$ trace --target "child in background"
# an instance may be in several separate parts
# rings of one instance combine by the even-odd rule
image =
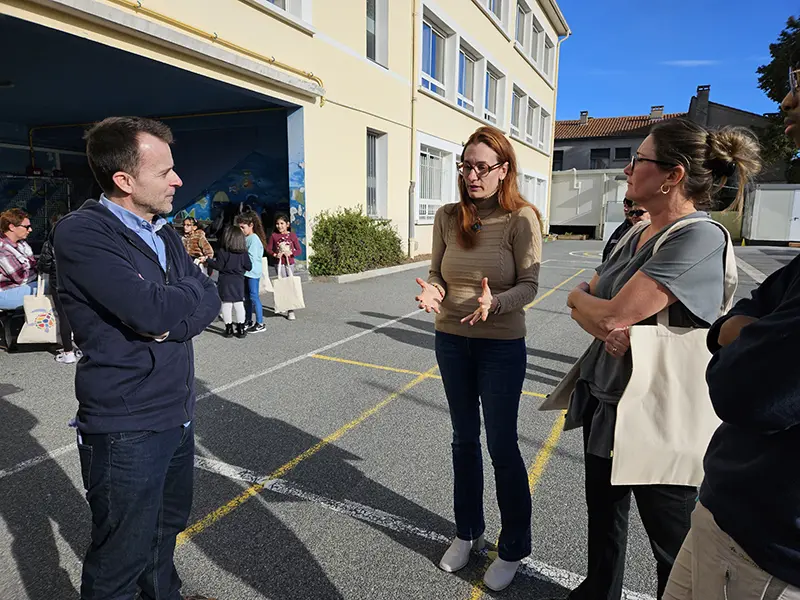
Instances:
[[[183,232],[182,241],[187,252],[194,260],[203,257],[211,258],[215,255],[213,249],[207,239],[204,231],[198,227],[197,219],[190,217],[186,217],[183,222]]]
[[[301,248],[299,240],[296,235],[291,230],[289,219],[286,215],[278,213],[275,219],[275,230],[271,235],[267,245],[267,252],[278,260],[277,268],[278,272],[278,277],[288,277],[294,274],[293,267],[295,263],[295,257],[301,254]],[[288,320],[296,320],[294,311],[290,310],[287,314]]]
[[[251,262],[251,267],[245,274],[244,282],[245,288],[245,306],[247,317],[247,330],[251,333],[258,333],[266,330],[263,320],[263,309],[259,294],[259,281],[263,274],[262,260],[266,243],[265,233],[259,215],[253,211],[240,214],[236,218],[235,223],[246,236],[247,249]],[[251,321],[253,313],[255,314],[255,322]]]
[[[251,259],[247,249],[245,234],[237,226],[228,226],[223,232],[220,248],[215,258],[203,257],[198,259],[219,272],[217,284],[220,298],[222,302],[222,314],[225,325],[224,337],[229,338],[234,335],[233,318],[235,312],[236,338],[245,338],[247,331],[245,325],[245,309],[244,305],[245,295],[243,284],[245,273],[251,270],[252,266]]]

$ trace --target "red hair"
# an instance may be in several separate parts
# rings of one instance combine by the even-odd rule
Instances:
[[[516,157],[511,143],[501,130],[488,126],[483,126],[476,130],[470,137],[464,146],[463,155],[469,146],[482,143],[494,151],[498,158],[498,162],[508,165],[508,172],[506,177],[501,181],[497,191],[498,204],[509,213],[527,206],[533,208],[537,218],[541,223],[541,215],[537,208],[525,200],[519,190],[517,178],[518,174]],[[473,229],[474,224],[478,221],[478,213],[477,208],[468,193],[467,184],[463,177],[459,177],[458,186],[460,201],[457,207],[459,220],[459,226],[457,232],[458,243],[464,248],[469,249],[475,245],[478,232]]]

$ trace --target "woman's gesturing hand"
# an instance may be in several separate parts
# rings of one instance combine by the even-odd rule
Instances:
[[[479,306],[472,314],[465,317],[461,320],[461,323],[469,322],[471,326],[478,322],[479,320],[486,321],[490,311],[495,308],[494,298],[491,293],[488,283],[488,278],[484,277],[482,281],[482,292],[477,301]]]
[[[419,303],[419,308],[424,309],[428,314],[432,311],[438,314],[440,311],[440,304],[443,299],[442,293],[437,288],[421,279],[422,278],[416,278],[416,282],[421,286],[421,292],[415,298]]]
[[[630,337],[629,326],[612,330],[606,338],[605,349],[608,353],[616,358],[619,358],[625,355],[630,347]]]

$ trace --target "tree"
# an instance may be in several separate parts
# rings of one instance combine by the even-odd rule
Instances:
[[[770,45],[771,63],[758,67],[759,87],[766,93],[768,97],[779,105],[789,92],[788,81],[789,68],[800,66],[800,19],[790,15],[784,30],[779,35],[778,40]],[[761,131],[759,136],[763,149],[763,157],[765,164],[785,163],[790,165],[787,171],[787,180],[793,183],[800,183],[800,160],[797,156],[797,150],[792,142],[784,133],[783,117],[778,113],[769,116],[770,124]]]

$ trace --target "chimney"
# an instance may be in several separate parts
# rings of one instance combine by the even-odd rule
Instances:
[[[710,85],[703,85],[698,86],[696,95],[692,100],[690,104],[689,118],[694,122],[703,126],[708,126],[709,103],[710,101]]]
[[[663,118],[664,110],[664,105],[658,106],[651,106],[650,119],[653,120],[658,120]]]
[[[586,125],[588,124],[589,116],[589,112],[587,111],[581,111],[580,116],[580,124],[582,125]]]

